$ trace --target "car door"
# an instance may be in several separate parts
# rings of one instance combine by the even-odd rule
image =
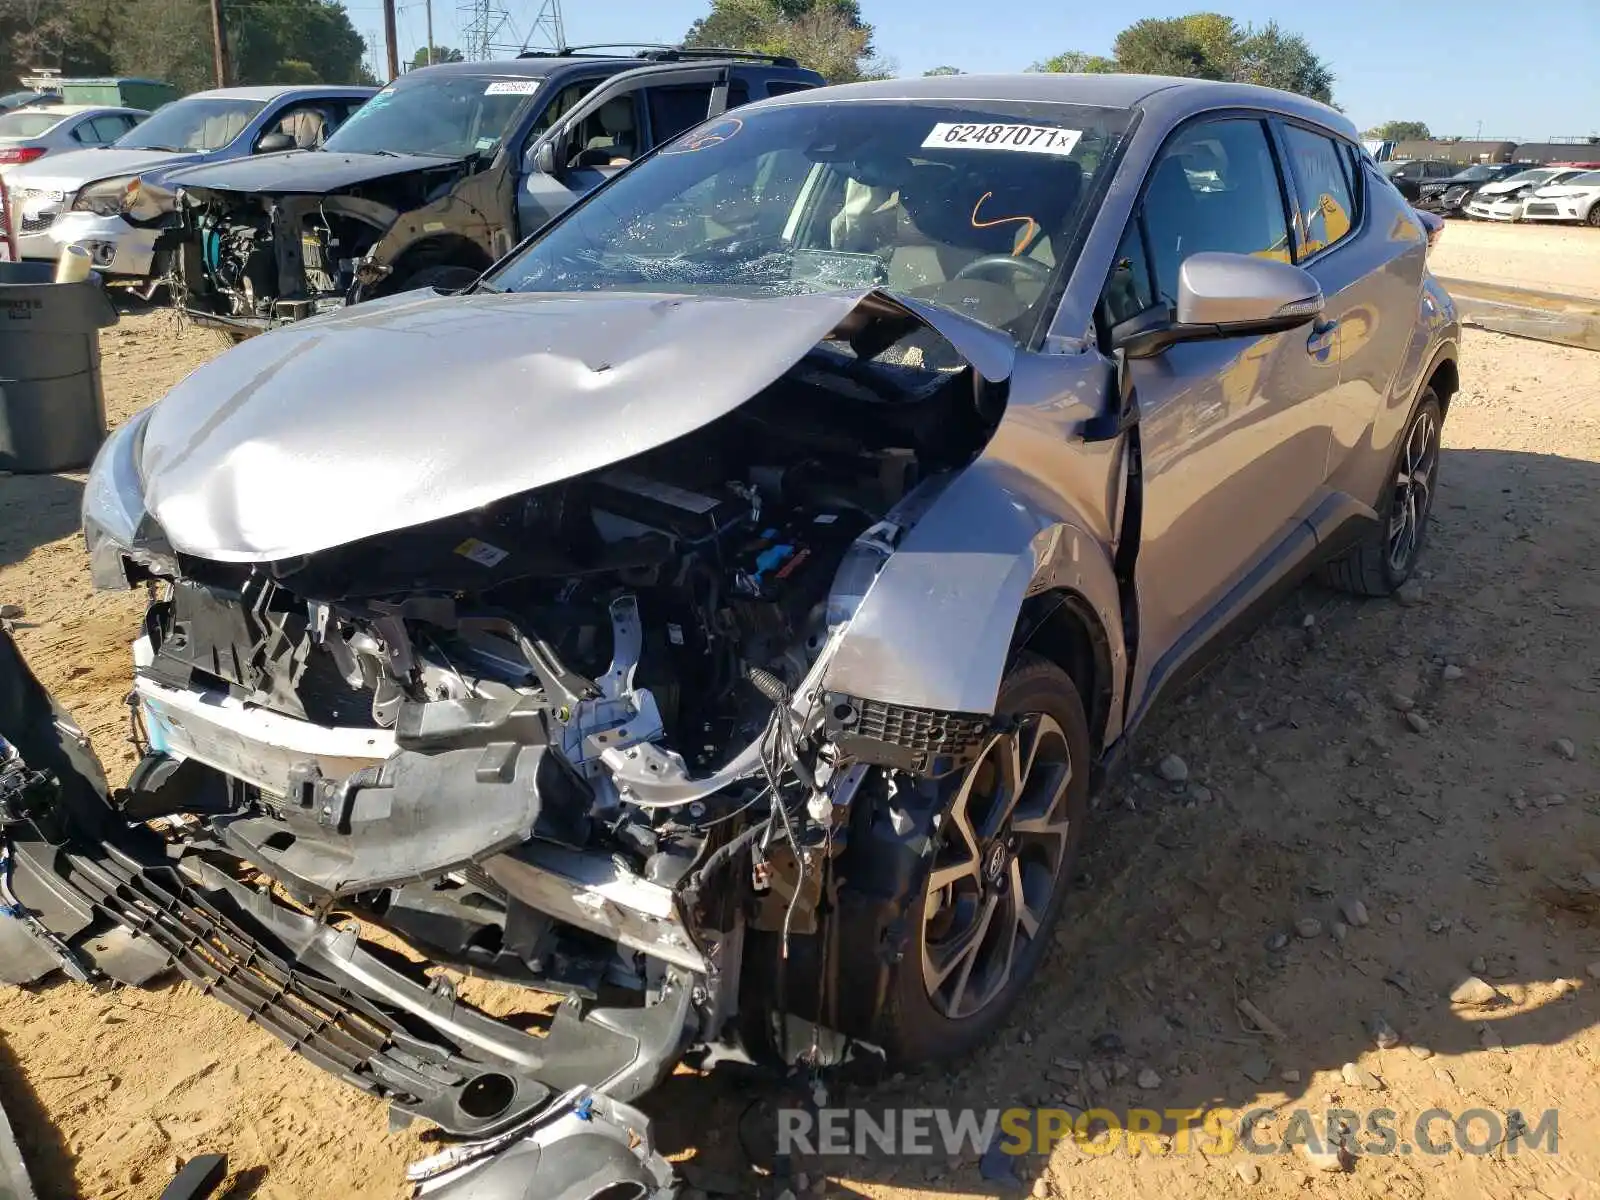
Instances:
[[[518,190],[518,216],[522,234],[532,232],[667,138],[655,135],[653,122],[659,119],[670,137],[726,110],[729,67],[693,65],[642,68],[612,76],[527,148],[523,164],[525,180]],[[685,115],[699,115],[682,125]]]
[[[1401,360],[1412,331],[1406,322],[1393,319],[1393,314],[1416,312],[1425,264],[1424,246],[1414,238],[1411,244],[1389,237],[1363,237],[1368,200],[1363,160],[1356,146],[1323,129],[1287,120],[1276,124],[1293,205],[1296,262],[1318,281],[1326,305],[1311,334],[1337,342],[1339,381],[1325,402],[1331,436],[1325,478],[1334,478],[1367,435],[1389,386],[1393,365]]]
[[[1226,623],[1259,581],[1306,551],[1304,518],[1323,485],[1329,438],[1326,398],[1338,386],[1339,366],[1333,344],[1302,327],[1285,333],[1185,343],[1124,364],[1135,397],[1141,458],[1141,531],[1135,570],[1140,644],[1132,703],[1142,708],[1165,679]],[[1267,119],[1254,115],[1232,115],[1192,122],[1171,137],[1152,167],[1104,295],[1104,321],[1114,324],[1150,306],[1175,306],[1180,265],[1192,253],[1221,251],[1287,260],[1292,255],[1287,202]]]

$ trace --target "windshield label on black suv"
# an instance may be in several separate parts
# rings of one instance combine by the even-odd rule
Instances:
[[[922,148],[951,148],[1007,151],[1065,156],[1070,155],[1082,137],[1080,130],[1007,123],[941,123],[934,125],[922,144]]]

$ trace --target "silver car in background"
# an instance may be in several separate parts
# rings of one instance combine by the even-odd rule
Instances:
[[[120,138],[150,115],[146,110],[122,107],[53,104],[28,107],[0,114],[0,178],[16,168],[52,154],[107,145]]]
[[[19,255],[24,259],[55,261],[65,246],[78,244],[90,252],[96,267],[110,282],[139,283],[152,277],[157,236],[172,213],[172,196],[161,184],[166,173],[181,166],[315,146],[377,90],[373,88],[324,85],[235,87],[195,93],[166,105],[108,147],[58,154],[11,171],[6,177]]]
[[[325,1067],[467,1141],[412,1171],[426,1193],[480,1198],[671,1194],[635,1101],[689,1054],[825,1066],[866,1050],[905,1063],[962,1054],[997,1029],[1050,946],[1098,789],[1153,707],[1308,571],[1362,596],[1393,593],[1416,569],[1436,489],[1441,427],[1457,385],[1458,318],[1427,264],[1431,231],[1377,169],[1346,116],[1304,98],[1251,86],[1149,77],[1033,74],[902,79],[815,90],[738,108],[683,134],[579,201],[463,294],[400,293],[251,339],[200,368],[107,441],[85,487],[84,525],[97,584],[156,584],[134,653],[140,763],[119,806],[120,821],[175,817],[154,868],[103,868],[93,910],[169,938],[174,962]],[[499,1020],[334,920],[348,912],[381,926],[429,962],[518,984],[528,1006]]]

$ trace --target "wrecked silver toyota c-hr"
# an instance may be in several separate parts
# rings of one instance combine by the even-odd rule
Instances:
[[[493,1169],[516,1144],[554,1170],[563,1122],[583,1103],[592,1135],[687,1056],[830,1064],[865,1046],[902,1061],[963,1052],[995,1028],[1041,959],[1082,839],[1089,794],[1157,695],[1188,675],[1238,619],[1313,566],[1369,595],[1396,589],[1417,562],[1436,476],[1439,426],[1456,382],[1454,309],[1425,266],[1429,235],[1333,110],[1277,91],[1189,81],[1039,75],[891,81],[784,98],[692,131],[583,201],[461,296],[399,295],[250,341],[201,368],[107,443],[85,494],[85,525],[97,582],[150,585],[152,603],[135,649],[137,726],[148,750],[120,803],[129,820],[166,819],[173,912],[207,930],[213,959],[187,968],[343,1076],[467,1139],[433,1184]],[[333,920],[344,913],[393,933],[435,966],[524,985],[539,1025],[494,1018]],[[659,1165],[621,1136],[607,1150],[640,1196],[660,1187]]]

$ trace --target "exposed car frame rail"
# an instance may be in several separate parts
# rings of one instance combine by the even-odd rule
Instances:
[[[1494,331],[1546,342],[1600,351],[1600,300],[1584,297],[1457,278],[1439,278],[1456,302],[1463,323]]]

